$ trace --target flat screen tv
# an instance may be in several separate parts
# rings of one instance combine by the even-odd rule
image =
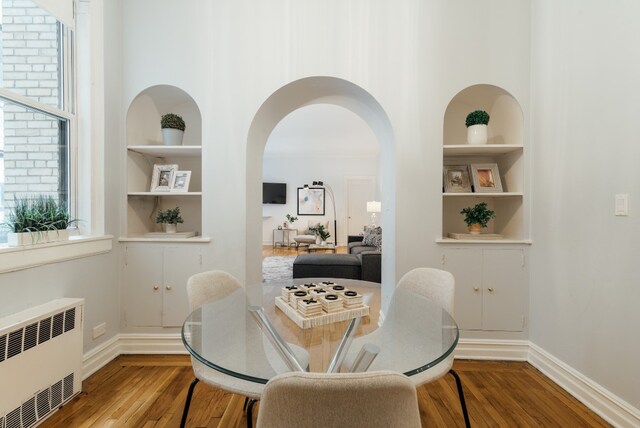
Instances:
[[[263,204],[286,204],[286,183],[263,183]]]

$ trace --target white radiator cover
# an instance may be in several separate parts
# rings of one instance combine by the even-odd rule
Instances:
[[[0,428],[21,428],[35,426],[81,391],[82,366],[83,316],[84,299],[63,298],[55,300],[0,319],[0,390]]]

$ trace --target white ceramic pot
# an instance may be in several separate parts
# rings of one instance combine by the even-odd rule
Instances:
[[[317,245],[321,245],[322,240],[321,240],[320,236],[317,236],[316,239],[316,243]]]
[[[473,125],[467,128],[468,132],[467,131],[467,136],[468,144],[473,145],[487,144],[487,125],[479,125]]]
[[[164,223],[165,233],[176,233],[177,231],[177,224]]]
[[[182,145],[183,135],[184,135],[184,131],[178,129],[168,128],[162,128],[163,140],[163,144],[169,146],[175,146]]]

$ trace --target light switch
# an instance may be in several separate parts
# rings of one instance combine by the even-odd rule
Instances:
[[[618,216],[628,216],[628,194],[616,194],[615,197],[615,215]]]

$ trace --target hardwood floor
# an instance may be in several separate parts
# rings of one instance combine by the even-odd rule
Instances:
[[[308,251],[306,251],[303,246],[299,251],[294,247],[280,247],[273,248],[272,245],[264,245],[262,248],[262,257],[275,256],[284,256],[291,255],[304,254]],[[338,246],[336,249],[336,253],[347,254],[347,246]]]
[[[83,392],[42,424],[41,427],[178,427],[189,384],[194,377],[188,356],[134,356],[119,356],[83,383]],[[472,426],[477,427],[605,427],[609,425],[527,363],[459,360],[454,365],[462,380]],[[438,381],[418,388],[418,399],[423,427],[464,427],[454,379],[447,375]],[[222,416],[231,399],[231,394],[199,384],[194,393],[187,427],[206,427],[247,426],[241,407],[237,408],[236,421],[221,423]]]

